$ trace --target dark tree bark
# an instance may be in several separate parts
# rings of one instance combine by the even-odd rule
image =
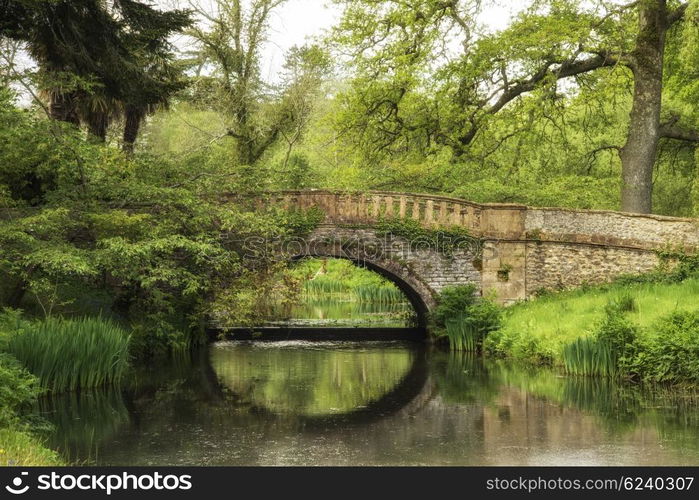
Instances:
[[[662,100],[663,76],[663,65],[666,34],[668,27],[668,14],[666,0],[641,0],[639,7],[639,30],[631,66],[634,76],[634,94],[627,140],[620,152],[622,167],[621,207],[623,211],[638,213],[650,213],[652,209],[652,177],[661,132],[660,119]]]
[[[74,99],[71,95],[56,91],[50,93],[49,112],[52,119],[59,121],[67,122],[76,125],[80,123]]]
[[[127,153],[133,153],[136,142],[144,115],[142,110],[133,106],[128,106],[125,111],[125,121],[123,139],[123,150]]]
[[[87,117],[87,126],[92,138],[100,142],[105,142],[109,121],[107,113],[100,111],[92,111]]]

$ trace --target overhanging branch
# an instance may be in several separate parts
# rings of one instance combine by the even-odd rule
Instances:
[[[670,26],[675,23],[683,19],[689,5],[689,3],[685,2],[671,12],[667,16],[667,25]]]
[[[699,143],[699,131],[685,128],[672,122],[660,126],[660,137],[670,139],[693,143]]]

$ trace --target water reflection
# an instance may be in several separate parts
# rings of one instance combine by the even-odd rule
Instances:
[[[115,465],[217,464],[346,465],[368,464],[563,465],[662,465],[699,464],[699,418],[695,398],[676,393],[658,394],[604,380],[562,377],[550,371],[525,369],[500,362],[483,362],[470,356],[418,349],[413,345],[396,343],[371,344],[339,343],[321,345],[292,342],[284,344],[219,344],[197,358],[140,372],[122,393],[94,393],[42,402],[42,411],[55,425],[51,441],[71,458]]]
[[[294,415],[300,417],[350,413],[367,408],[381,400],[402,382],[413,366],[416,352],[400,344],[386,344],[380,349],[364,347],[360,345],[328,342],[322,343],[290,343],[220,343],[211,349],[211,364],[222,385],[242,401],[270,412]]]

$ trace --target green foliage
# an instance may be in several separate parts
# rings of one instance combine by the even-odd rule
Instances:
[[[455,249],[476,247],[480,246],[480,240],[470,235],[466,228],[458,226],[446,227],[426,228],[418,221],[413,219],[381,217],[375,227],[377,235],[386,235],[400,237],[421,248],[430,248],[451,257]]]
[[[30,409],[40,392],[38,380],[25,369],[24,369],[19,361],[9,354],[0,352],[0,429],[18,423],[20,415]]]
[[[432,312],[431,318],[437,327],[445,327],[448,320],[463,317],[477,301],[476,294],[477,287],[470,283],[469,285],[448,287],[441,291],[437,305]]]
[[[448,339],[451,350],[477,352],[482,352],[484,341],[490,333],[499,329],[501,325],[502,309],[489,299],[480,299],[466,308],[466,313],[445,320],[445,333]]]
[[[638,333],[637,328],[624,314],[631,310],[623,308],[627,302],[623,300],[610,303],[605,309],[606,315],[600,326],[596,329],[596,338],[603,342],[608,343],[613,352],[619,357],[619,361],[623,363],[638,338]]]
[[[211,301],[223,289],[233,288],[254,298],[265,273],[257,280],[244,278],[240,258],[246,251],[245,242],[252,238],[279,240],[310,231],[323,217],[315,209],[305,213],[283,213],[274,208],[253,211],[241,205],[219,203],[218,197],[232,185],[220,181],[227,178],[227,170],[218,168],[194,174],[190,165],[142,154],[126,157],[113,149],[85,142],[76,131],[56,129],[33,113],[21,112],[10,103],[9,93],[0,92],[0,189],[5,205],[0,226],[0,272],[4,285],[0,290],[1,304],[26,310],[29,315],[104,314],[128,321],[134,328],[134,354],[145,356],[186,348],[201,341]],[[256,263],[262,267],[268,265],[269,256],[262,253]],[[254,299],[246,302],[247,312],[255,309]]]
[[[605,308],[605,318],[596,329],[592,337],[582,337],[563,347],[562,359],[565,370],[572,374],[589,376],[594,375],[603,376],[628,375],[627,367],[635,352],[635,346],[638,336],[638,329],[625,317],[625,313],[635,311],[635,304],[633,298],[628,295],[622,295],[611,300]]]
[[[699,281],[695,278],[688,278],[680,282],[676,281],[684,272],[662,279],[660,274],[654,274],[652,279],[635,281],[571,292],[549,295],[509,309],[502,328],[487,337],[485,348],[489,353],[509,356],[539,363],[545,361],[561,366],[569,373],[578,375],[619,377],[642,382],[693,385],[697,383],[699,352],[699,316],[695,308],[699,293]]]
[[[51,318],[40,322],[27,322],[22,324],[20,329],[13,332],[8,344],[8,350],[40,379],[41,385],[55,392],[71,391],[109,385],[118,386],[128,366],[128,353],[129,335],[117,325],[107,320],[88,318],[76,320],[68,320]]]
[[[411,2],[336,0],[344,12],[329,41],[338,54],[349,55],[353,76],[341,90],[329,120],[335,134],[327,134],[340,167],[333,168],[333,187],[369,188],[446,193],[475,201],[619,210],[620,149],[627,141],[634,75],[624,60],[636,47],[639,11],[654,2],[633,2],[622,5],[613,1],[588,2],[552,0],[517,2],[506,28],[496,31],[482,21],[481,13],[491,7],[478,1],[434,2],[423,0]],[[663,122],[678,123],[681,130],[696,131],[697,57],[696,1],[666,34]],[[697,174],[693,143],[664,139],[659,144],[654,181],[653,206],[656,213],[689,216],[696,212]],[[580,65],[580,71],[565,79],[566,72]],[[679,2],[672,2],[667,11],[674,10]]]
[[[45,448],[42,443],[30,433],[37,426],[37,421],[29,416],[36,403],[37,398],[42,392],[38,379],[26,370],[18,360],[11,355],[5,352],[8,331],[16,322],[19,315],[12,311],[4,311],[0,320],[0,466],[12,464],[18,466],[35,465],[60,465],[60,461],[54,452]]]
[[[462,318],[452,319],[446,321],[446,326],[445,331],[449,341],[450,350],[455,351],[464,351],[475,352],[479,351],[482,340],[482,338],[478,331]]]
[[[502,329],[490,335],[486,342],[486,351],[496,355],[504,355],[536,362],[545,362],[561,364],[561,354],[565,346],[582,337],[590,337],[595,326],[604,323],[609,303],[624,305],[626,319],[644,330],[650,330],[658,319],[670,311],[691,311],[699,298],[699,280],[693,276],[680,280],[679,276],[685,276],[684,272],[675,275],[673,271],[660,270],[649,275],[625,277],[615,283],[555,293],[549,292],[534,300],[506,308]]]
[[[291,153],[308,128],[309,117],[321,92],[321,86],[331,67],[331,60],[321,47],[314,45],[292,48],[288,51],[284,71],[279,75],[281,82],[273,84],[265,80],[261,70],[263,48],[274,12],[285,0],[257,0],[251,4],[238,0],[216,0],[212,2],[213,9],[193,7],[201,22],[187,32],[194,41],[191,64],[197,75],[188,91],[190,100],[202,109],[212,109],[218,112],[223,125],[223,135],[233,139],[233,152],[238,163],[252,168],[275,144],[281,144],[285,151],[281,167],[293,183],[295,166],[290,164]],[[204,67],[208,68],[205,75],[200,70]]]
[[[396,286],[385,286],[381,287],[369,286],[360,286],[354,288],[352,291],[357,301],[362,303],[381,304],[391,304],[402,303],[406,301],[406,296]]]
[[[280,222],[286,228],[290,235],[301,237],[309,235],[325,218],[325,213],[317,207],[313,207],[304,211],[295,210],[287,211],[282,215]]]
[[[303,298],[308,298],[316,300],[329,298],[375,304],[392,304],[405,303],[407,299],[401,290],[388,280],[371,271],[362,268],[349,261],[341,259],[306,259],[290,270],[291,274],[303,282]]]
[[[502,321],[502,309],[492,301],[487,298],[480,298],[475,295],[476,285],[446,287],[439,295],[438,303],[431,315],[431,320],[437,329],[443,329],[452,350],[462,350],[480,352],[484,341],[489,334],[499,329]]]
[[[646,382],[696,385],[699,381],[699,314],[696,310],[672,313],[659,319],[647,335],[640,339],[635,349],[634,355],[627,363],[626,368],[630,374]]]
[[[97,0],[18,2],[1,16],[10,15],[7,24],[0,25],[0,34],[25,43],[39,70],[35,82],[48,100],[47,110],[52,119],[77,125],[84,124],[92,135],[91,140],[105,140],[110,119],[121,115],[125,121],[123,138],[126,149],[131,149],[138,133],[140,122],[154,106],[166,104],[173,93],[184,87],[181,68],[174,63],[174,51],[168,39],[190,23],[189,12],[176,10],[166,11],[156,8],[149,3],[132,0],[115,2],[109,6]]]

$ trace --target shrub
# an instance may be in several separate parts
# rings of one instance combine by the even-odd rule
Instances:
[[[610,302],[605,309],[605,318],[599,326],[596,333],[597,339],[608,342],[613,351],[620,357],[625,356],[632,348],[635,341],[638,336],[638,329],[624,314],[624,310],[620,307],[625,307],[628,305],[615,302]]]
[[[440,296],[439,302],[433,314],[433,321],[439,326],[443,325],[452,350],[474,351],[482,351],[485,338],[490,333],[499,329],[502,321],[502,311],[500,307],[488,299],[479,298],[475,297],[475,285],[446,288]]]
[[[445,288],[440,294],[438,300],[438,304],[432,313],[431,317],[436,327],[445,327],[448,320],[460,318],[465,315],[476,302],[476,286],[472,284],[467,285],[450,287]]]
[[[4,353],[0,353],[0,427],[6,427],[16,422],[20,414],[29,408],[40,392],[37,379],[24,369],[19,362],[11,355]]]
[[[630,369],[645,381],[663,383],[699,383],[699,312],[679,312],[673,313],[661,319],[653,330],[653,334],[640,345],[638,351],[632,361]]]

